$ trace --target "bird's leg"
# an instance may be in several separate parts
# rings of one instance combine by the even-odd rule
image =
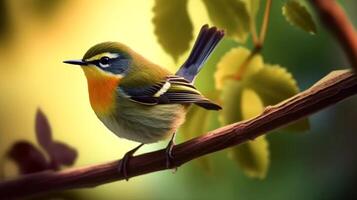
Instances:
[[[166,148],[166,166],[168,169],[171,168],[173,160],[174,160],[173,152],[173,148],[175,144],[175,140],[176,132],[174,132]]]
[[[127,167],[129,160],[138,149],[144,145],[143,143],[133,149],[127,152],[121,160],[120,160],[118,169],[119,173],[123,173],[124,177],[127,181],[129,180],[127,172]]]

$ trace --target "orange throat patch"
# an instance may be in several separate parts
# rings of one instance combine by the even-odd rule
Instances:
[[[90,101],[92,109],[96,112],[97,115],[108,115],[115,110],[116,106],[116,90],[121,79],[121,77],[113,75],[108,74],[97,69],[93,67],[83,67],[87,79],[88,85],[88,89]]]

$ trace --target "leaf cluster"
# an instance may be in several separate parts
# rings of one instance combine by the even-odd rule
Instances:
[[[259,36],[256,29],[257,19],[262,0],[202,0],[212,24],[226,31],[226,38],[233,40],[239,44],[246,45],[250,34],[253,39],[254,50],[241,46],[232,48],[221,57],[216,64],[216,70],[214,74],[215,84],[215,100],[222,104],[223,109],[218,116],[200,108],[192,107],[187,116],[187,122],[181,127],[181,131],[186,139],[196,136],[213,128],[210,124],[218,117],[220,126],[248,119],[260,114],[270,105],[276,104],[298,93],[299,89],[296,81],[286,68],[277,64],[265,63],[260,51],[263,44],[268,25],[270,8],[272,1],[267,0]],[[162,0],[155,0],[153,23],[158,40],[165,51],[177,61],[179,56],[188,50],[193,34],[193,26],[187,8],[189,0],[174,0],[167,4]],[[269,144],[266,138],[262,136],[254,140],[228,150],[229,157],[236,161],[248,176],[258,178],[264,178],[268,171],[270,159]],[[306,8],[300,1],[293,0],[286,2],[282,9],[283,15],[290,24],[312,34],[316,34],[316,27],[311,16]],[[303,119],[282,129],[284,131],[306,131],[309,127],[308,119]],[[204,157],[198,161],[204,168],[211,169],[208,158]]]
[[[36,114],[35,127],[36,139],[40,147],[40,149],[30,142],[22,140],[14,143],[10,148],[6,155],[10,160],[14,161],[18,168],[20,174],[27,174],[47,170],[59,170],[63,166],[69,166],[73,165],[78,155],[77,150],[63,142],[57,141],[53,139],[52,131],[46,115],[39,109]]]

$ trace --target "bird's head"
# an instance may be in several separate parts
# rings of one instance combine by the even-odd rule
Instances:
[[[81,66],[85,73],[87,79],[96,78],[101,78],[105,77],[110,78],[115,78],[115,77],[120,79],[125,76],[128,72],[132,59],[130,52],[131,50],[127,47],[119,43],[113,42],[105,42],[96,45],[90,48],[85,54],[82,59],[76,60],[70,60],[64,61],[64,63]]]
[[[90,100],[92,107],[96,112],[97,114],[104,115],[110,113],[115,107],[115,95],[117,87],[123,78],[129,73],[132,62],[132,58],[135,53],[127,47],[119,43],[111,42],[104,42],[96,45],[90,48],[85,54],[82,59],[76,60],[70,60],[64,61],[64,63],[81,66],[87,78]]]

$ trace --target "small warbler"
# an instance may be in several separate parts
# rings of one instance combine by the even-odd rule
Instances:
[[[152,143],[166,138],[172,136],[170,141],[166,149],[167,167],[169,168],[174,158],[172,152],[176,131],[184,121],[188,107],[192,104],[211,110],[220,110],[220,106],[212,102],[201,94],[193,85],[194,79],[211,53],[224,35],[224,32],[214,27],[209,28],[208,25],[204,25],[201,29],[189,57],[174,75],[164,68],[152,63],[128,47],[118,42],[106,42],[95,45],[86,52],[83,59],[63,61],[68,64],[80,65],[84,72],[87,79],[90,103],[92,108],[98,117],[104,124],[109,129],[118,136],[141,143],[139,146],[126,153],[119,165],[119,169],[127,178],[127,164],[131,156],[144,144]]]

